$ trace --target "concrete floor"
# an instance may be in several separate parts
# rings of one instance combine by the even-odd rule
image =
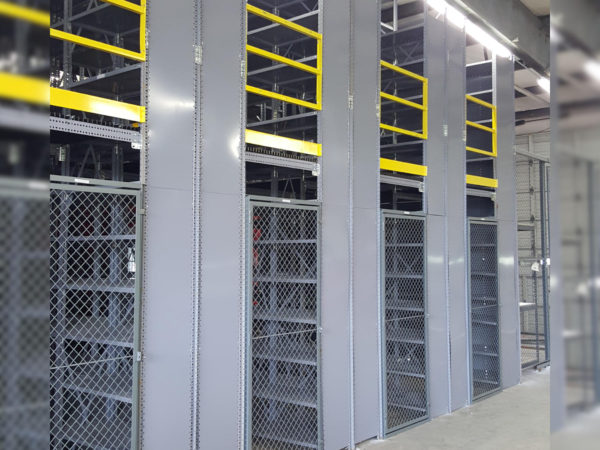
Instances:
[[[372,441],[359,445],[359,450],[454,450],[489,450],[507,449],[512,450],[544,450],[550,448],[549,412],[550,404],[549,394],[550,378],[550,368],[539,372],[530,370],[523,372],[522,383],[456,412],[434,419],[430,422],[410,429],[383,441]]]

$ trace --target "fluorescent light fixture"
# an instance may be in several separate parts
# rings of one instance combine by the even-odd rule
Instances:
[[[430,6],[439,13],[441,14],[445,14],[446,9],[447,5],[445,1],[443,0],[427,0],[428,5]]]
[[[494,38],[480,27],[472,22],[467,20],[465,24],[465,28],[467,33],[481,44],[489,49],[499,56],[507,58],[511,56],[511,52],[507,48],[502,45]]]
[[[456,9],[448,5],[446,12],[446,16],[449,22],[461,29],[465,26],[466,17],[460,12]]]
[[[594,78],[598,81],[600,81],[600,62],[599,62],[595,60],[590,60],[585,63],[584,69],[588,74],[588,75]]]
[[[537,83],[540,87],[548,93],[550,93],[551,87],[550,81],[549,79],[544,77],[540,77],[539,79],[538,77]]]

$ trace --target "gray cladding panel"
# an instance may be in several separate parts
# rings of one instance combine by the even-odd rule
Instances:
[[[245,22],[245,1],[238,0],[202,1],[201,22],[202,45],[200,133],[202,146],[200,183],[201,223],[200,299],[200,345],[198,365],[198,391],[200,406],[198,421],[198,442],[201,449],[232,449],[241,447],[241,402],[242,320],[244,279],[243,275],[244,263],[243,243],[244,239],[244,194],[242,136],[245,95],[242,79],[242,69]],[[232,32],[224,32],[223,24],[227,25]]]
[[[353,166],[354,199],[353,226],[354,252],[353,256],[354,348],[355,378],[354,382],[355,418],[355,442],[361,442],[378,434],[381,410],[379,403],[378,309],[378,278],[379,258],[378,251],[379,161],[377,150],[379,143],[379,127],[377,114],[379,73],[379,59],[377,53],[379,34],[379,17],[377,2],[354,1],[354,55]]]
[[[513,93],[514,79],[513,62],[508,58],[496,57],[496,78],[498,121],[498,142],[497,173],[499,184],[497,193],[498,215],[498,233],[500,324],[501,361],[502,383],[504,389],[519,383],[521,370],[520,355],[519,298],[517,252],[518,243],[517,232],[514,139],[514,97]]]
[[[188,448],[190,444],[190,394],[191,390],[190,357],[192,330],[192,265],[192,203],[194,136],[194,69],[193,60],[194,24],[194,3],[182,0],[166,2],[153,2],[149,9],[149,68],[151,75],[148,86],[148,159],[145,252],[143,338],[142,444],[146,449]]]
[[[324,38],[323,43],[323,109],[321,117],[323,154],[322,161],[322,200],[323,204],[322,221],[322,358],[324,449],[335,450],[348,446],[350,439],[350,388],[349,328],[350,320],[349,307],[350,261],[348,249],[349,235],[349,126],[348,103],[349,73],[349,27],[350,15],[347,0],[325,0],[322,4]]]
[[[451,411],[464,407],[469,402],[469,382],[467,361],[469,357],[468,349],[466,283],[466,188],[465,179],[466,163],[465,138],[465,94],[466,90],[465,59],[465,34],[449,23],[446,28],[447,61],[446,94],[446,122],[448,126],[447,152],[448,156],[447,174],[448,178],[447,199],[448,204],[447,225],[449,285],[448,290],[451,361]]]

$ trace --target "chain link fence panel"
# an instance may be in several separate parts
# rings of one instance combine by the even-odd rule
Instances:
[[[546,163],[525,156],[517,155],[516,166],[519,270],[520,302],[521,352],[521,363],[523,368],[536,366],[548,360],[547,348],[548,334],[547,326],[548,308],[548,273],[546,261],[549,256],[549,246],[547,205],[548,197]]]
[[[250,260],[251,268],[249,280],[249,300],[251,371],[248,377],[251,414],[249,421],[251,448],[264,450],[322,448],[320,420],[321,414],[320,402],[319,261],[320,255],[319,232],[319,211],[317,207],[295,205],[281,206],[267,203],[251,202]]]
[[[471,342],[472,398],[475,400],[501,389],[499,326],[498,289],[497,224],[486,222],[470,221],[469,225],[470,269],[470,292]]]
[[[136,279],[137,275],[139,191],[63,185],[52,185],[50,193],[50,413],[50,431],[52,448],[102,449],[129,449],[134,447],[137,411],[137,321],[139,289]]]
[[[0,448],[6,450],[23,450],[49,448],[49,387],[48,364],[49,321],[48,294],[48,192],[45,183],[34,182],[41,188],[28,187],[27,182],[14,182],[8,181],[0,186]]]
[[[386,431],[392,432],[418,422],[429,418],[426,339],[425,258],[425,218],[410,218],[390,213],[384,213],[383,254],[384,286],[383,329],[385,408],[384,408]]]

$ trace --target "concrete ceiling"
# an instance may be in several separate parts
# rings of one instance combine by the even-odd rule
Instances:
[[[550,0],[520,0],[531,12],[537,16],[546,16],[550,14]]]

